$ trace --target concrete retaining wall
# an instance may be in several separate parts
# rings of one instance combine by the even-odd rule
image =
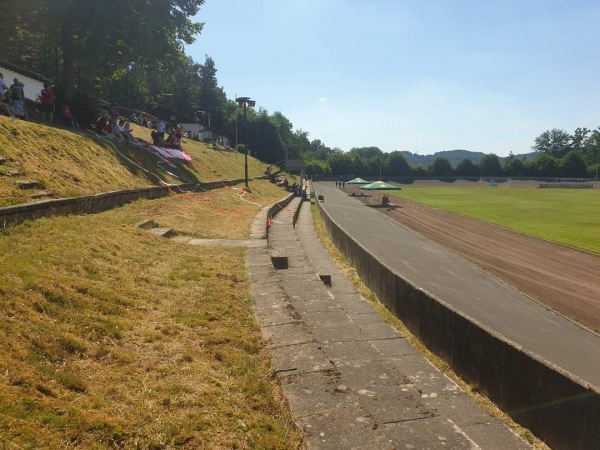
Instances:
[[[4,228],[17,225],[27,220],[34,220],[45,217],[74,214],[86,214],[95,213],[111,209],[139,199],[154,199],[167,196],[171,190],[181,191],[192,190],[199,187],[205,190],[220,188],[226,185],[235,185],[245,181],[241,180],[231,180],[197,184],[186,184],[171,188],[163,186],[147,188],[117,191],[107,192],[89,196],[49,200],[26,204],[0,208],[0,228]]]
[[[394,314],[433,352],[445,360],[459,376],[493,401],[517,422],[530,430],[554,449],[600,449],[600,393],[538,357],[525,352],[495,333],[463,315],[444,302],[405,280],[379,261],[345,233],[327,214],[321,204],[317,202],[323,221],[334,244],[347,258],[365,283]]]
[[[266,235],[268,240],[270,225],[270,220],[274,218],[276,215],[278,213],[290,203],[294,197],[294,194],[289,194],[288,196],[276,203],[270,207],[268,212],[267,221],[265,225],[266,227]]]

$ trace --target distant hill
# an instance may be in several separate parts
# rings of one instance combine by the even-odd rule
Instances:
[[[453,166],[455,166],[461,161],[465,159],[469,159],[476,165],[483,157],[486,153],[457,149],[454,150],[449,150],[437,152],[432,155],[421,155],[413,153],[409,151],[403,151],[401,152],[411,166],[427,166],[433,162],[436,158],[441,157],[448,159]],[[535,158],[535,152],[530,153],[514,155],[516,158],[529,160]],[[507,157],[500,157],[500,161],[504,161]]]

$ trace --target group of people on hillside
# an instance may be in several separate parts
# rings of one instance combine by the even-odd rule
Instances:
[[[117,105],[113,103],[108,110],[108,114],[101,116],[96,122],[94,130],[99,136],[112,136],[127,143],[135,143],[136,141],[132,133],[130,121],[126,121],[120,117]]]
[[[15,77],[13,84],[9,87],[4,80],[4,76],[0,72],[0,111],[12,118],[20,118],[27,119],[25,104],[24,84]],[[169,127],[162,119],[153,124],[147,116],[134,114],[135,122],[154,129],[152,133],[152,144],[163,147],[181,149],[181,141],[184,135],[184,131],[181,125],[177,123]],[[119,113],[118,106],[113,103],[108,110],[108,114],[99,118],[95,124],[94,131],[99,135],[109,135],[129,143],[136,141],[131,131],[130,122],[122,119]],[[43,88],[40,92],[39,99],[43,123],[53,123],[56,111],[55,107],[56,97],[50,84],[44,83]],[[76,116],[71,110],[69,105],[61,105],[60,118],[64,124],[76,129],[80,128]]]
[[[131,127],[132,120],[124,120],[120,115],[117,104],[111,104],[107,114],[100,117],[95,124],[94,131],[100,136],[111,136],[127,143],[138,143],[138,141],[133,135]],[[159,120],[155,123],[147,122],[153,130],[151,134],[152,140],[152,144],[161,147],[181,150],[181,141],[185,132],[179,123],[169,126],[164,120]],[[139,120],[140,116],[135,117]]]
[[[111,115],[107,116],[102,116],[97,120],[94,131],[101,136],[107,136],[105,135],[113,136],[128,143],[136,141],[131,131],[130,122],[119,118],[119,116],[113,119]]]
[[[15,77],[10,88],[4,80],[4,75],[0,72],[0,111],[12,118],[28,119],[28,115],[25,103],[24,83]],[[42,123],[53,123],[56,110],[55,105],[56,98],[53,89],[49,83],[44,83],[43,88],[39,95],[40,108],[42,116]],[[79,130],[79,125],[75,115],[70,109],[69,104],[61,105],[60,116],[63,123]]]
[[[168,126],[163,120],[160,120],[156,123],[154,131],[151,133],[153,144],[160,147],[171,148],[182,150],[181,145],[181,141],[183,137],[183,129],[179,123],[177,123],[172,126]],[[165,134],[168,136],[165,138]]]
[[[18,80],[19,79],[14,77],[13,84],[9,87],[5,81],[2,73],[0,73],[0,109],[7,115],[12,118],[21,118],[26,119],[27,117],[24,100],[25,100],[24,88],[24,84]]]

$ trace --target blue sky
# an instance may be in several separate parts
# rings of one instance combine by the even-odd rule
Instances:
[[[207,54],[215,60],[218,81],[230,99],[239,96],[249,96],[270,113],[281,111],[297,128],[309,133],[309,139],[319,139],[326,145],[347,151],[354,147],[376,146],[385,152],[402,149],[425,155],[456,148],[502,155],[528,153],[535,137],[547,129],[558,128],[571,132],[578,126],[592,128],[600,126],[600,60],[597,55],[600,38],[600,1],[513,0],[206,0],[196,20],[206,23],[203,32],[186,51],[195,61],[203,63]]]

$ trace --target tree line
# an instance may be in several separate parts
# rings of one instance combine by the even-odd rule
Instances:
[[[560,129],[548,130],[536,137],[531,148],[536,152],[535,158],[527,159],[517,157],[511,152],[508,157],[502,159],[494,154],[486,154],[477,164],[469,159],[463,159],[454,166],[446,157],[438,157],[429,165],[410,166],[401,151],[385,153],[376,147],[354,148],[347,152],[327,148],[318,141],[311,142],[310,149],[304,155],[308,173],[325,176],[342,176],[353,175],[365,177],[487,177],[584,178],[597,178],[600,171],[600,126],[596,131],[578,127],[572,134]]]
[[[0,21],[0,34],[4,39],[2,58],[52,79],[56,89],[58,102],[71,104],[80,117],[92,121],[97,113],[99,99],[143,112],[161,104],[206,124],[210,116],[210,128],[228,137],[231,142],[238,143],[238,136],[245,136],[244,122],[240,120],[239,108],[234,99],[228,99],[224,89],[218,85],[216,62],[207,54],[203,62],[197,62],[185,54],[184,46],[193,43],[202,30],[203,23],[193,21],[205,0],[23,0],[11,5],[10,20]],[[557,129],[546,131],[536,138],[532,147],[537,153],[537,158],[524,161],[512,155],[502,161],[494,154],[487,155],[476,164],[466,158],[453,167],[446,158],[440,157],[427,166],[411,167],[400,151],[385,153],[376,147],[354,148],[347,152],[327,146],[318,139],[309,140],[309,133],[294,127],[291,121],[280,112],[270,113],[262,108],[247,110],[248,147],[252,155],[268,163],[276,163],[286,159],[304,159],[309,175],[340,176],[352,174],[369,177],[390,176],[484,176],[593,177],[597,175],[600,150],[600,131],[577,128],[573,134]]]

